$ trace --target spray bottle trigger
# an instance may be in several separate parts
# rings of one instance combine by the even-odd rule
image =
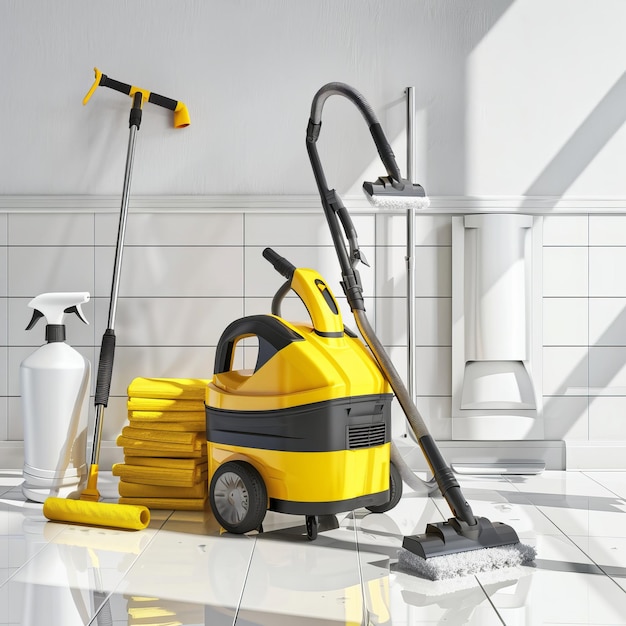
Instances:
[[[80,304],[79,304],[66,308],[64,311],[65,314],[75,313],[81,321],[85,323],[85,324],[89,324],[88,320],[87,320],[82,311]]]
[[[30,321],[25,330],[31,330],[35,325],[40,318],[43,317],[43,313],[40,311],[36,309],[34,309],[32,317]]]

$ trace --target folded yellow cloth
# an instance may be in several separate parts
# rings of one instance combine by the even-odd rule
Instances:
[[[122,435],[130,439],[158,442],[181,444],[194,444],[198,438],[202,439],[205,435],[200,435],[196,432],[176,432],[164,430],[152,430],[127,426],[122,429]]]
[[[193,400],[181,399],[155,398],[143,398],[130,396],[127,402],[128,410],[155,411],[165,412],[168,411],[187,412],[196,411],[204,414],[205,410],[204,400],[192,399]]]
[[[179,458],[205,458],[207,453],[206,448],[206,444],[204,444],[200,450],[189,451],[176,449],[173,453],[171,450],[155,449],[144,447],[138,449],[126,447],[123,450],[125,457],[133,457],[138,456],[143,457],[166,458],[170,458],[174,457]]]
[[[170,410],[166,411],[158,410],[136,410],[132,409],[128,411],[128,419],[149,423],[156,422],[162,422],[187,423],[205,421],[206,417],[205,411],[178,411]]]
[[[208,467],[206,463],[202,464],[190,469],[176,469],[136,465],[125,463],[117,463],[112,465],[112,474],[119,477],[125,481],[144,484],[169,486],[190,487],[200,482],[206,482],[208,473]]]
[[[129,463],[135,465],[161,468],[178,469],[193,469],[201,465],[204,466],[208,466],[207,459],[205,458],[158,458],[134,456]]]
[[[156,450],[176,452],[179,451],[183,452],[188,451],[197,451],[201,449],[203,445],[206,445],[206,436],[203,434],[196,434],[195,438],[189,443],[162,442],[158,441],[147,441],[140,439],[129,438],[122,434],[119,434],[116,440],[118,446],[138,450],[145,448]],[[176,454],[171,454],[170,457],[176,457]]]
[[[120,496],[129,497],[145,497],[150,498],[154,497],[165,498],[199,498],[206,497],[208,493],[208,482],[204,480],[190,487],[183,487],[160,485],[152,485],[130,482],[121,479],[118,485],[118,491]]]
[[[158,498],[136,497],[119,497],[119,504],[131,504],[144,506],[150,509],[163,509],[186,510],[202,510],[207,508],[207,498]]]
[[[128,385],[127,394],[130,397],[143,398],[149,398],[192,399],[204,401],[206,390],[209,379],[185,378],[155,378],[137,377]]]
[[[162,430],[174,432],[206,432],[206,420],[203,414],[201,419],[191,419],[188,421],[182,421],[178,422],[174,421],[163,421],[155,419],[136,419],[132,417],[129,418],[129,426],[136,428],[154,430]],[[189,414],[189,417],[195,416],[195,414]]]

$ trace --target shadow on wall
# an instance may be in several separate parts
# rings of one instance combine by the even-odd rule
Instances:
[[[557,153],[526,191],[524,195],[530,197],[522,206],[522,210],[531,202],[534,196],[547,196],[562,197],[585,169],[626,121],[626,71],[621,76]]]
[[[608,391],[614,379],[624,367],[624,353],[626,347],[612,354],[602,354],[601,358],[595,358],[594,352],[604,349],[623,348],[615,343],[616,336],[623,336],[626,328],[626,306],[606,329],[594,344],[589,347],[584,357],[572,366],[566,378],[555,388],[550,396],[544,396],[544,415],[555,424],[559,424],[559,431],[555,432],[554,426],[551,426],[550,436],[565,438],[581,418],[588,416],[594,389]],[[571,400],[564,403],[564,399]],[[619,396],[617,391],[614,395]]]

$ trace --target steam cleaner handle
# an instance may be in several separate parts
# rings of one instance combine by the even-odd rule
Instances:
[[[297,268],[286,259],[268,247],[262,253],[263,257],[270,262],[277,271],[288,280],[292,279],[293,275]]]

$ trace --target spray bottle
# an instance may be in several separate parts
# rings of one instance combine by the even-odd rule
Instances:
[[[49,496],[66,497],[78,497],[85,482],[87,473],[86,458],[90,380],[90,362],[65,342],[64,315],[75,313],[84,323],[88,323],[81,309],[82,304],[89,301],[89,292],[43,293],[29,302],[28,306],[35,310],[26,330],[32,329],[41,317],[46,317],[45,343],[21,363],[20,378],[24,432],[24,459],[22,491],[31,500],[42,502]]]

